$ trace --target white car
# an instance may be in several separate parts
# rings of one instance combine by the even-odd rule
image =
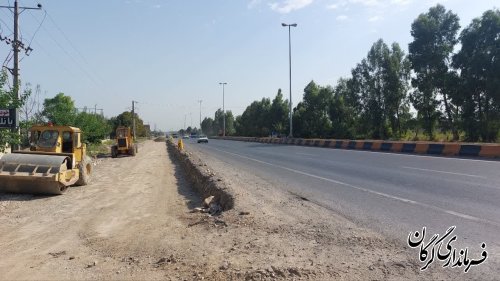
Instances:
[[[201,136],[198,136],[197,141],[197,143],[208,143],[208,139],[207,136],[203,135],[199,135]]]

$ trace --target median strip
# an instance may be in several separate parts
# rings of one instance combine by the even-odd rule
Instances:
[[[486,144],[464,143],[425,142],[397,141],[363,140],[346,140],[324,139],[304,139],[296,138],[292,139],[284,138],[271,138],[267,137],[263,138],[249,137],[215,137],[218,139],[275,144],[282,144],[304,146],[325,147],[330,148],[343,149],[403,153],[423,154],[432,155],[455,156],[495,158],[500,158],[500,144]]]
[[[166,142],[169,153],[176,161],[186,173],[190,182],[192,183],[196,191],[204,198],[214,197],[211,202],[220,206],[223,212],[232,209],[234,206],[234,197],[222,179],[216,178],[213,172],[207,169],[205,164],[200,159],[196,159],[193,155],[178,149],[176,144],[174,144],[171,140],[167,140]]]

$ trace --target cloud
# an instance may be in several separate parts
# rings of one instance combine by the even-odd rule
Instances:
[[[360,4],[364,6],[377,6],[381,5],[383,1],[379,0],[349,0],[348,2],[352,4]]]
[[[349,17],[346,15],[340,15],[336,17],[336,20],[340,21],[344,21],[348,20]]]
[[[379,21],[383,19],[383,17],[379,16],[373,16],[369,18],[368,21],[370,22],[374,22]]]
[[[261,3],[263,1],[261,0],[251,0],[248,4],[247,6],[249,10],[250,9],[251,9],[255,7]]]
[[[403,5],[401,6],[407,5],[413,2],[413,0],[391,0],[391,4],[399,5]]]
[[[285,0],[281,2],[280,3],[276,2],[269,4],[270,8],[274,11],[285,14],[288,13],[292,12],[292,11],[301,9],[306,7],[313,3],[314,0]]]

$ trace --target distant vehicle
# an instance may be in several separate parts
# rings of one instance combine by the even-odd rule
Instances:
[[[173,139],[174,138],[178,138],[178,134],[174,134],[176,133],[172,134]]]
[[[190,138],[189,135],[185,135],[181,138],[185,139],[189,139]]]
[[[207,136],[203,135],[199,135],[201,136],[198,136],[197,143],[208,143],[208,139]]]

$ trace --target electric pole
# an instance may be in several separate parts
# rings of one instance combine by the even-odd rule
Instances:
[[[25,51],[27,56],[33,49],[29,46],[26,47],[19,39],[19,15],[26,10],[40,10],[42,7],[41,3],[36,6],[38,7],[19,7],[18,0],[14,0],[14,6],[0,6],[0,8],[6,8],[13,12],[14,16],[14,40],[10,42],[12,45],[14,57],[13,68],[9,70],[13,76],[13,91],[18,100],[20,100],[19,83],[19,53],[21,49]],[[20,138],[20,127],[17,127],[17,129],[13,129],[14,133],[16,130],[18,135]],[[16,108],[16,115],[18,114],[19,108]],[[17,146],[17,150],[21,147]],[[9,43],[10,39],[6,41]],[[2,37],[2,42],[4,39]]]
[[[132,115],[133,131],[133,138],[135,142],[136,139],[136,129],[135,112],[135,103],[139,103],[136,101],[132,101]]]

